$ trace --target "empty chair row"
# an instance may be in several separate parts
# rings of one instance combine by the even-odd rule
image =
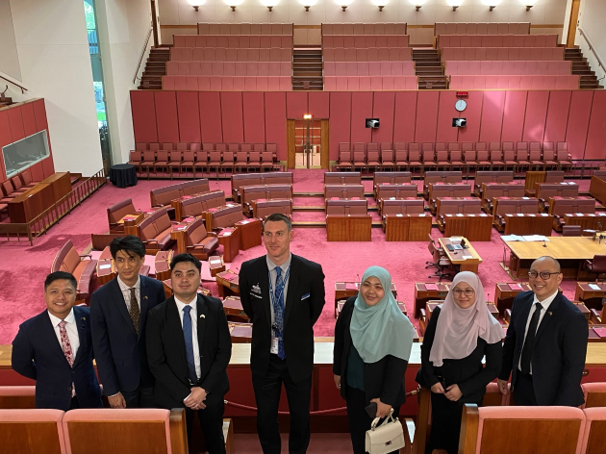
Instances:
[[[344,151],[373,151],[378,150],[409,151],[438,151],[445,150],[452,151],[459,150],[468,151],[472,150],[476,151],[489,150],[514,150],[514,141],[494,142],[485,142],[480,142],[417,142],[371,142],[367,143],[363,142],[354,142],[353,145],[348,142],[339,142],[339,152]],[[549,141],[543,142],[535,141],[527,142],[525,141],[515,142],[515,150],[537,151],[540,153],[544,151],[561,151],[568,152],[568,143],[563,141],[556,143]]]
[[[284,36],[214,36],[208,36],[186,35],[184,36],[174,35],[174,48],[181,48],[210,47],[239,48],[292,48],[293,44],[292,35]]]
[[[415,75],[415,62],[411,61],[396,61],[374,62],[360,62],[355,61],[351,62],[328,62],[324,63],[324,76],[368,76],[391,75],[395,76],[406,75]]]
[[[137,142],[135,145],[135,150],[140,151],[150,150],[153,151],[164,150],[169,151],[173,150],[182,151],[192,150],[193,151],[230,151],[234,152],[241,151],[259,151],[257,152],[269,151],[275,154],[277,150],[277,143],[235,143],[189,142],[177,142],[176,144],[172,142]]]
[[[197,23],[198,35],[293,35],[293,23]]]
[[[166,75],[189,75],[193,76],[197,75],[208,76],[291,76],[292,72],[292,64],[288,61],[266,61],[262,62],[166,62]]]
[[[370,47],[368,48],[331,48],[323,50],[323,61],[401,61],[412,60],[412,48],[408,47]]]
[[[418,80],[417,76],[328,76],[324,78],[324,91],[362,91],[371,90],[375,91],[382,90],[416,90],[418,87]]]
[[[475,23],[453,22],[437,22],[434,29],[435,31],[434,35],[467,35],[476,34],[487,35],[491,34],[496,35],[526,35],[530,33],[530,22],[497,23],[495,22]]]
[[[557,34],[541,35],[483,35],[477,34],[475,35],[439,35],[437,43],[439,48],[448,47],[557,47]]]
[[[445,75],[572,75],[572,61],[453,61],[451,60],[444,63]]]
[[[242,48],[238,49],[234,48],[216,47],[196,47],[194,48],[172,48],[170,61],[174,62],[195,61],[201,62],[206,61],[212,62],[217,61],[241,61],[245,62],[250,61],[254,62],[265,61],[292,61],[292,49],[275,47],[269,48]]]
[[[292,90],[291,76],[189,76],[162,76],[163,90],[214,91],[288,91]]]
[[[515,61],[532,60],[564,60],[564,47],[442,47],[441,54],[442,61],[455,60],[462,61],[485,60],[511,60]]]
[[[493,75],[451,75],[449,87],[452,89],[541,89],[557,89],[572,90],[579,89],[579,75],[563,75],[559,76],[547,75],[503,75],[499,76]]]
[[[407,33],[407,23],[326,23],[322,23],[321,28],[322,36],[339,35],[401,35]]]
[[[409,47],[409,35],[384,35],[370,36],[346,35],[344,36],[324,36],[322,39],[322,47],[324,50],[330,48],[363,48],[386,47]]]

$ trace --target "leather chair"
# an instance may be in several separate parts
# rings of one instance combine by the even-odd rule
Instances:
[[[589,271],[597,274],[596,281],[599,280],[599,276],[606,273],[606,255],[595,255],[592,260],[586,260],[584,266]]]
[[[187,229],[186,246],[186,251],[201,260],[207,260],[210,255],[215,252],[218,247],[218,240],[216,234],[212,232],[207,232],[204,223],[203,218],[200,217],[193,222]]]
[[[564,225],[562,228],[562,236],[582,236],[582,227],[579,225]]]

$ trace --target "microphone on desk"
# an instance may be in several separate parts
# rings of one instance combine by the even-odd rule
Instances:
[[[546,241],[544,238],[543,243],[543,247],[548,247],[546,245]]]

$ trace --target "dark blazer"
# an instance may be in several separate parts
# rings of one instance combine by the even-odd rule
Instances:
[[[379,397],[380,401],[394,407],[402,404],[406,401],[404,379],[408,362],[388,354],[378,362],[365,364],[364,373],[364,387],[367,404],[372,399]],[[350,331],[350,326],[356,297],[351,297],[346,302],[336,323],[333,366],[333,373],[341,377],[341,396],[347,400],[346,374],[348,357],[353,344]]]
[[[21,324],[17,335],[13,341],[12,358],[12,366],[14,370],[24,376],[36,380],[36,408],[55,409],[66,411],[70,409],[72,396],[71,392],[73,383],[80,408],[97,408],[102,407],[101,392],[93,364],[93,348],[91,336],[89,309],[85,307],[75,306],[73,310],[78,330],[80,344],[72,368],[68,363],[46,310]]]
[[[313,370],[314,336],[313,326],[322,312],[325,301],[324,275],[320,265],[293,254],[285,304],[284,346],[288,369],[292,380],[298,382],[310,376]],[[243,263],[239,275],[240,295],[243,308],[253,323],[251,354],[251,370],[253,374],[262,376],[267,372],[270,356],[271,332],[271,316],[268,274],[266,255]],[[253,286],[261,292],[254,291]]]
[[[190,393],[185,345],[180,315],[173,296],[152,309],[148,315],[146,340],[149,367],[156,380],[154,394],[156,403],[163,408],[184,408],[183,401]],[[224,395],[230,389],[226,369],[230,361],[232,348],[231,339],[226,317],[220,300],[198,294],[197,303],[198,322],[197,326],[201,373],[201,377],[198,383],[209,394]]]
[[[501,369],[502,353],[502,345],[500,341],[490,345],[484,340],[478,337],[476,347],[470,355],[461,359],[444,359],[442,367],[435,367],[429,359],[435,336],[437,324],[440,314],[440,307],[434,309],[425,332],[421,349],[422,364],[416,377],[416,382],[429,389],[440,380],[439,375],[445,381],[446,387],[457,383],[463,395],[458,402],[463,403],[476,403],[482,401],[488,384],[496,378]],[[486,367],[481,363],[486,355]]]
[[[122,391],[131,392],[137,389],[140,385],[145,388],[153,387],[154,381],[147,362],[147,358],[145,336],[148,311],[166,299],[163,284],[156,280],[140,275],[140,327],[138,336],[130,317],[123,294],[118,283],[117,277],[97,290],[92,294],[90,306],[92,337],[97,367],[105,395],[110,396]]]
[[[538,405],[579,406],[584,402],[583,394],[580,385],[585,364],[588,338],[588,323],[583,315],[562,293],[558,293],[543,318],[537,332],[531,360],[534,390]],[[512,389],[515,389],[519,361],[522,349],[527,320],[534,300],[534,293],[530,291],[521,293],[514,299],[510,323],[504,343],[503,356],[503,363],[499,378],[507,381],[513,369],[512,382]]]

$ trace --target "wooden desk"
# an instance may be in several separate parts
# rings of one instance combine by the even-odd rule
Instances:
[[[236,318],[240,321],[248,322],[250,320],[246,313],[244,312],[240,298],[241,297],[235,296],[227,296],[223,301],[223,306],[226,316],[228,316],[228,320],[233,321],[232,319]]]
[[[591,213],[586,214],[582,213],[568,214],[564,215],[564,225],[580,225],[582,230],[600,230],[606,227],[606,212],[602,211],[601,212]]]
[[[421,309],[425,308],[427,301],[434,300],[444,300],[449,290],[451,284],[447,283],[415,283],[414,298],[414,318],[421,319]]]
[[[428,214],[422,213],[420,214],[391,214],[385,215],[384,224],[386,241],[422,241],[426,240],[431,231],[432,225],[432,217]]]
[[[252,340],[252,323],[236,322],[229,321],[228,326],[230,333],[231,339],[233,344],[239,344],[246,343],[250,344]]]
[[[186,253],[187,251],[187,230],[189,227],[197,218],[188,217],[180,222],[179,224],[173,226],[170,234],[172,240],[176,241],[177,247],[177,254]]]
[[[370,215],[349,215],[345,216],[331,215],[326,215],[327,241],[371,241],[372,219]]]
[[[589,193],[592,197],[596,198],[602,205],[606,205],[606,181],[596,176],[592,176],[590,184]]]
[[[504,314],[506,309],[511,309],[512,305],[514,299],[519,293],[532,290],[528,282],[524,282],[520,283],[497,283],[495,287],[495,300],[496,306],[502,316]],[[519,284],[520,288],[516,288]],[[514,285],[514,288],[510,287]]]
[[[507,235],[513,234],[518,235],[534,235],[551,236],[552,232],[553,216],[546,213],[528,214],[519,215],[518,213],[512,213],[504,215],[505,223],[504,234]]]
[[[606,284],[602,283],[586,282],[577,282],[574,299],[582,302],[590,309],[594,309],[601,311],[603,306],[604,298],[606,298]],[[599,290],[590,289],[590,285],[598,285]]]
[[[475,250],[470,242],[466,238],[462,238],[465,242],[468,248],[461,250],[449,251],[446,245],[452,244],[449,238],[438,238],[439,242],[448,258],[454,265],[459,267],[460,271],[470,271],[477,274],[479,265],[483,261],[479,255]]]
[[[337,301],[344,300],[357,295],[359,291],[359,287],[360,283],[356,282],[335,282],[335,310],[337,307]],[[395,298],[397,298],[397,291],[396,286],[392,281],[391,286],[391,290]]]
[[[170,265],[171,260],[172,262],[173,253],[172,249],[167,251],[160,251],[156,254],[155,259],[155,275],[157,280],[164,281],[170,279],[171,274]]]
[[[239,221],[235,223],[235,227],[239,230],[239,250],[246,250],[262,244],[261,238],[262,232],[262,224],[260,219],[255,219],[253,218]]]
[[[218,289],[219,295],[222,298],[233,295],[240,295],[239,284],[239,275],[231,270],[227,270],[222,272],[221,272],[216,275],[216,281],[218,285]]]
[[[491,241],[493,217],[481,212],[480,214],[446,214],[442,220],[438,222],[438,226],[445,236],[449,237],[454,236],[464,236],[470,240],[479,241]]]
[[[224,260],[228,262],[232,262],[235,257],[239,254],[240,238],[240,230],[233,228],[226,228],[220,232],[217,236],[219,244],[223,246],[223,252]]]
[[[104,285],[111,281],[115,277],[116,273],[114,267],[114,265],[109,246],[106,246],[103,250],[97,262],[97,267],[96,271],[97,277],[97,281],[99,285]]]
[[[606,255],[606,244],[595,241],[590,237],[551,237],[545,242],[529,242],[503,241],[505,250],[504,257],[507,250],[511,251],[508,263],[506,260],[500,263],[513,279],[520,277],[526,277],[532,262],[540,257],[548,255],[559,260],[565,278],[574,278],[581,280],[592,277],[590,273],[581,269],[581,263],[585,260],[591,259],[596,255]]]
[[[211,256],[208,258],[208,262],[210,271],[212,277],[214,277],[219,273],[225,271],[225,264],[222,256]]]
[[[38,183],[28,190],[8,202],[9,217],[12,223],[27,223],[43,212],[71,192],[71,180],[69,172],[57,172]]]

